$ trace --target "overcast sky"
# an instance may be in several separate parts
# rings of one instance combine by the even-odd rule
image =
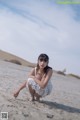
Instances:
[[[53,67],[53,69],[58,70],[63,70],[65,67],[68,73],[80,74],[80,5],[64,5],[56,4],[55,0],[0,0],[0,49],[9,52],[25,59],[31,62],[37,62],[37,58],[40,53],[47,53],[50,59],[49,65]]]

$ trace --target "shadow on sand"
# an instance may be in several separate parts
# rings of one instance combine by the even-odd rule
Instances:
[[[80,109],[78,108],[73,107],[62,104],[54,102],[48,101],[41,101],[41,103],[45,103],[43,104],[49,106],[49,110],[50,109],[56,108],[54,109],[60,109],[68,112],[75,113],[80,113]]]

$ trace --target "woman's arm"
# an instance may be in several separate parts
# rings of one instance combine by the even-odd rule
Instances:
[[[35,68],[33,68],[28,75],[28,77],[30,77],[34,79],[35,79]]]
[[[28,75],[29,78],[33,78],[35,81],[35,79],[39,81],[40,80],[36,78],[35,73],[35,68],[33,68]]]
[[[37,84],[40,84],[38,85],[42,88],[45,88],[48,82],[52,75],[53,71],[54,70],[50,69],[47,74],[46,77],[44,76],[41,81],[40,81],[36,79],[34,79]]]

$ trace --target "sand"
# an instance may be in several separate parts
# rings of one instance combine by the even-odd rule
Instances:
[[[44,98],[41,99],[41,102],[36,102],[38,101],[33,102],[29,101],[30,97],[31,97],[28,90],[26,88],[20,92],[19,96],[15,99],[13,96],[13,93],[17,88],[22,83],[27,80],[27,75],[31,68],[27,67],[25,67],[11,63],[0,60],[0,118],[1,116],[1,112],[8,112],[8,120],[50,120],[48,119],[57,120],[80,120],[80,80],[76,78],[68,76],[65,76],[54,73],[53,74],[51,81],[52,81],[53,87],[52,93]]]

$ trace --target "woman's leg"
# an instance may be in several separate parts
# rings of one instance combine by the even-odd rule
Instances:
[[[37,101],[40,101],[41,96],[37,93],[35,91],[35,96]]]
[[[30,94],[31,94],[32,100],[32,101],[36,100],[34,98],[35,91],[36,90],[32,89],[31,85],[28,85]]]
[[[21,90],[26,87],[27,82],[24,82],[18,89],[16,92],[14,92],[13,96],[16,98]]]
[[[34,101],[36,96],[36,100],[39,101],[41,96],[40,95],[36,93],[34,89],[32,89],[31,85],[28,85],[30,94],[31,94],[32,100],[33,101]]]

